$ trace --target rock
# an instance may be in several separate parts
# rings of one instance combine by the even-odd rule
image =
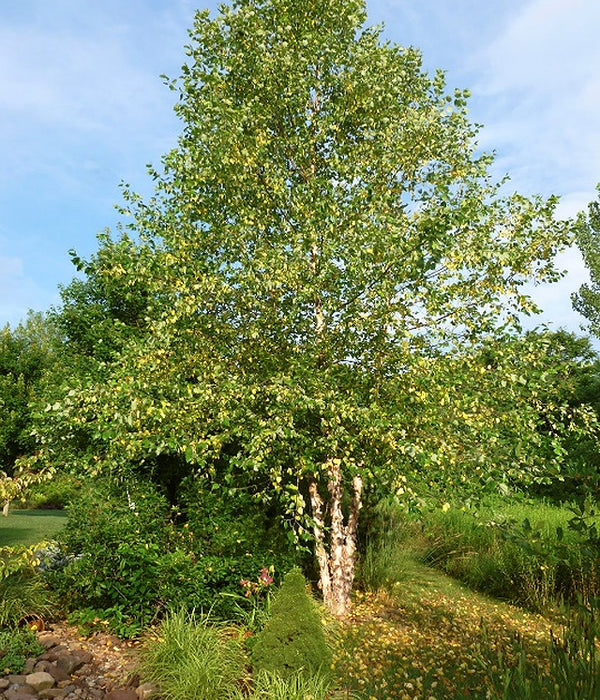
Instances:
[[[41,660],[43,661],[37,661],[34,668],[34,672],[41,671],[48,672],[48,670],[52,665],[52,663],[46,660]]]
[[[46,699],[51,700],[64,700],[68,694],[69,691],[65,689],[54,688],[51,688],[40,691],[38,694],[38,698]]]
[[[71,677],[64,669],[59,667],[56,663],[52,663],[47,666],[46,672],[50,674],[58,683],[62,681],[70,681]]]
[[[57,687],[63,689],[67,689],[67,693],[73,691],[76,687],[76,686],[72,684],[71,679],[66,679],[68,680],[58,681],[57,683]]]
[[[121,689],[115,689],[104,695],[104,700],[139,700],[139,697],[136,692],[133,688],[125,688]]]
[[[37,692],[54,687],[55,683],[55,679],[47,672],[35,672],[37,673],[32,673],[26,676],[25,680],[26,684],[32,688]]]
[[[25,683],[25,676],[23,675],[11,674],[6,677],[9,682],[10,685],[21,685]]]
[[[23,670],[23,675],[28,675],[34,672],[37,661],[37,659],[35,658],[28,658],[25,662]]]
[[[79,661],[80,665],[88,664],[92,662],[94,657],[92,653],[88,651],[84,650],[76,650],[73,654]]]
[[[84,661],[80,659],[80,657],[74,654],[68,653],[64,653],[59,656],[56,661],[56,666],[67,675],[70,675],[84,664]]]
[[[38,639],[42,647],[48,650],[60,644],[60,640],[49,632],[42,632],[38,634]]]
[[[136,690],[136,693],[139,699],[140,700],[149,700],[158,696],[160,690],[157,685],[150,682],[146,682],[138,686]]]
[[[9,687],[10,687],[10,681],[6,678],[0,678],[0,692],[1,692]]]
[[[36,693],[31,688],[27,688],[27,686],[16,685],[11,687],[4,691],[4,695],[7,700],[30,700],[37,697]]]
[[[45,653],[38,657],[41,660],[48,660],[53,662],[57,660],[63,652],[68,652],[68,648],[62,644],[56,644]]]

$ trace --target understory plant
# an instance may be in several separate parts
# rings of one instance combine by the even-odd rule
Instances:
[[[44,649],[39,642],[34,632],[26,628],[19,629],[14,628],[10,629],[0,629],[0,672],[7,674],[18,674],[22,671],[27,658],[38,656],[43,653]]]
[[[497,658],[488,661],[490,684],[490,697],[499,700],[584,700],[600,700],[600,658],[597,644],[599,631],[596,606],[589,608],[580,605],[575,609],[560,635],[552,635],[548,648],[548,665],[533,664],[527,659],[525,646],[521,641],[516,665],[507,663],[507,657],[500,652]]]
[[[142,650],[140,669],[142,678],[159,686],[163,700],[212,700],[216,698],[227,700],[239,697],[238,691],[246,682],[246,658],[241,634],[237,629],[215,624],[207,618],[180,611],[166,615],[153,637]]]
[[[267,672],[286,678],[302,673],[327,676],[330,672],[331,660],[331,652],[327,644],[318,610],[306,589],[306,580],[299,569],[294,569],[284,576],[283,584],[275,596],[271,608],[271,616],[264,628],[256,635],[251,646],[251,657],[253,668],[256,673]]]

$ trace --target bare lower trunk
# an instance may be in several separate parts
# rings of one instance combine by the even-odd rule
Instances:
[[[325,604],[335,616],[344,617],[350,610],[352,586],[353,587],[356,550],[356,536],[359,512],[362,505],[362,478],[358,475],[353,478],[353,497],[346,523],[342,509],[343,490],[340,460],[334,459],[328,463],[328,482],[329,500],[327,507],[330,519],[329,547],[324,539],[326,531],[323,500],[314,479],[308,484],[314,524],[315,552],[319,566],[321,587]]]
[[[4,517],[8,517],[9,513],[10,503],[8,500],[4,502],[2,509],[2,514]]]

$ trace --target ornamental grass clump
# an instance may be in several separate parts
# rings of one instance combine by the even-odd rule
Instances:
[[[331,664],[331,652],[326,642],[318,610],[307,591],[305,578],[298,569],[294,569],[285,576],[281,587],[274,598],[271,609],[271,616],[265,626],[255,637],[251,650],[251,659],[255,673],[268,672],[286,678],[299,673],[305,673],[311,675],[328,675]]]
[[[228,629],[212,623],[206,618],[198,618],[193,614],[187,615],[183,611],[168,615],[159,626],[155,639],[148,643],[142,651],[140,670],[142,678],[160,686],[160,697],[164,700],[226,700],[238,697],[238,691],[244,684],[246,659],[239,636]]]

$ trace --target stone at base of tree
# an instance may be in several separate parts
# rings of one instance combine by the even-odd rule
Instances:
[[[16,687],[9,687],[4,693],[4,698],[7,700],[30,700],[39,696],[31,689],[27,689],[26,687],[18,686]]]
[[[111,691],[104,696],[104,700],[139,700],[138,695],[135,689],[131,688],[125,688],[123,689],[116,689]]]
[[[50,674],[44,671],[41,671],[33,673],[26,676],[25,681],[27,685],[37,692],[54,687],[56,681]]]
[[[136,691],[139,700],[151,700],[159,695],[160,689],[154,684],[150,682],[147,682],[140,685],[139,686]]]

